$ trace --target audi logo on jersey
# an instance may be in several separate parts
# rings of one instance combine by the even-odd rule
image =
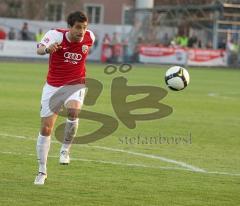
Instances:
[[[65,52],[64,54],[64,58],[72,60],[79,61],[82,59],[82,55],[77,53]]]

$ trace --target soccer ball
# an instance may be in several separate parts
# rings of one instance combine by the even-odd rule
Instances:
[[[165,81],[168,87],[172,90],[177,91],[182,90],[189,84],[190,78],[188,71],[184,68],[179,66],[174,66],[170,68],[166,71],[165,77]]]

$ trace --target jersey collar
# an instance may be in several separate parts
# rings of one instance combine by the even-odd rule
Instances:
[[[65,33],[65,36],[68,42],[71,43],[72,43],[69,38],[68,36],[69,32],[69,31]],[[78,42],[82,42],[83,40],[83,36],[82,39]]]

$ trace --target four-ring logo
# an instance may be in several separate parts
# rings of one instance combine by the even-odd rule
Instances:
[[[80,61],[82,59],[82,55],[77,53],[65,52],[64,55],[65,58],[68,59],[75,60],[76,61]]]

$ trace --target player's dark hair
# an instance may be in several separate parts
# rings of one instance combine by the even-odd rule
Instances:
[[[80,11],[75,11],[77,12],[70,13],[67,19],[67,22],[70,27],[72,27],[75,23],[76,22],[81,22],[79,23],[87,22],[88,20],[87,16],[82,12]]]

